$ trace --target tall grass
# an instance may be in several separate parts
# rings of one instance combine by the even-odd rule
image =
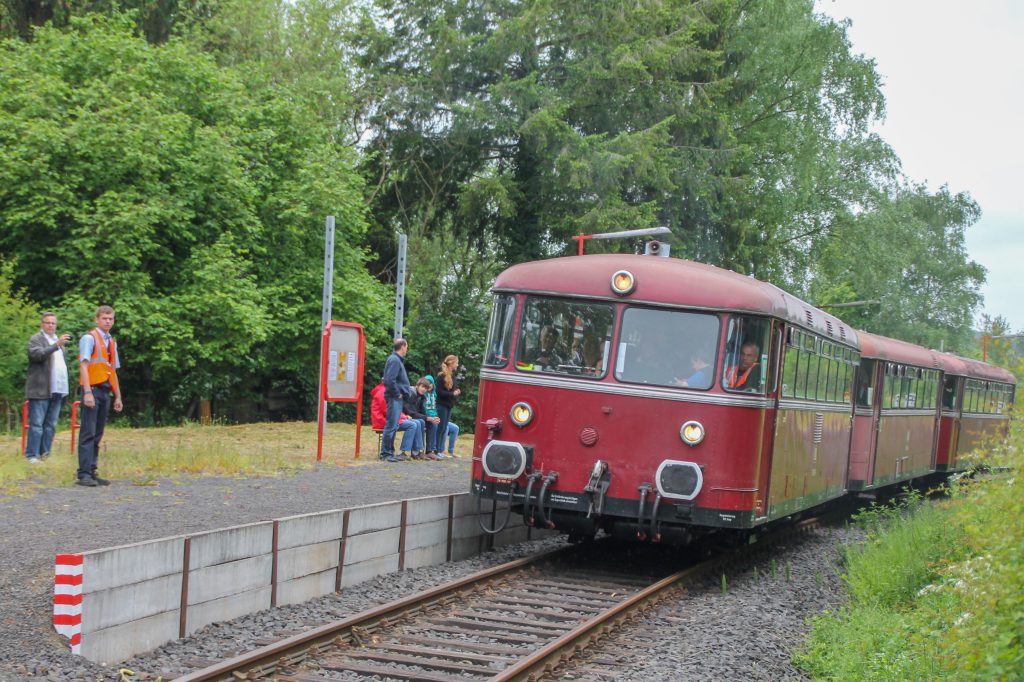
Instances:
[[[1010,440],[992,449],[983,459],[996,468],[993,473],[954,485],[949,499],[939,503],[923,503],[913,496],[904,506],[874,508],[859,518],[867,530],[866,541],[846,551],[844,577],[849,596],[847,607],[814,619],[812,632],[796,662],[816,680],[1024,680],[1024,486],[1021,424],[1015,422]]]

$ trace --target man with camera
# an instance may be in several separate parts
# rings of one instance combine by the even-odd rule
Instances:
[[[54,312],[45,312],[41,319],[41,330],[29,339],[27,349],[29,362],[26,383],[26,397],[29,403],[29,424],[24,455],[30,464],[37,464],[49,456],[60,411],[69,391],[69,386],[66,344],[70,341],[70,334],[56,335],[57,317]]]

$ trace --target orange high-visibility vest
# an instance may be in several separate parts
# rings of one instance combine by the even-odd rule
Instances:
[[[743,374],[737,378],[738,370],[738,365],[730,368],[728,375],[727,388],[733,388],[744,385],[750,373],[759,363],[754,362]]]
[[[104,345],[101,333],[95,328],[90,332],[94,340],[94,348],[91,356],[88,361],[87,372],[89,385],[94,386],[108,381],[115,390],[119,388],[115,365],[116,344],[112,336],[104,351]]]

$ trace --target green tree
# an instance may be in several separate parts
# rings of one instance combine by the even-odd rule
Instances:
[[[0,50],[0,72],[6,76],[0,104],[0,253],[14,262],[13,281],[38,302],[115,305],[129,383],[136,396],[150,394],[156,412],[173,401],[180,408],[194,397],[261,396],[283,404],[285,414],[308,414],[314,401],[319,352],[324,215],[337,215],[335,316],[365,323],[372,336],[382,325],[383,288],[366,273],[367,252],[360,246],[366,230],[361,181],[353,170],[354,152],[335,143],[336,129],[320,122],[314,101],[287,84],[267,83],[252,89],[235,69],[220,66],[182,39],[155,47],[134,36],[130,19],[94,17],[72,20],[69,31],[42,27],[31,44],[8,40]]]
[[[878,300],[880,304],[857,309],[842,314],[854,326],[928,347],[967,352],[972,344],[973,334],[971,330],[973,314],[981,299],[979,288],[986,274],[983,267],[968,258],[964,240],[965,230],[981,216],[977,204],[966,193],[952,194],[945,186],[933,194],[920,185],[908,185],[889,195],[882,195],[873,207],[859,214],[840,216],[832,233],[820,243],[814,254],[814,276],[809,289],[811,300],[824,304],[855,300]]]
[[[210,12],[210,4],[197,0],[3,0],[0,3],[0,38],[19,37],[24,40],[31,40],[35,29],[48,24],[61,27],[68,26],[72,17],[81,17],[94,13],[109,15],[125,12],[133,17],[138,31],[154,44],[166,41],[179,24],[187,24]]]
[[[378,249],[388,254],[391,230],[435,232],[445,230],[479,245],[497,243],[500,261],[510,263],[567,251],[571,234],[656,225],[670,225],[683,255],[772,278],[801,279],[814,236],[824,232],[839,209],[862,200],[866,191],[892,171],[891,150],[867,132],[870,121],[882,112],[883,103],[872,61],[852,54],[845,27],[813,12],[813,3],[803,0],[745,3],[729,0],[626,3],[616,0],[587,3],[472,2],[467,0],[395,2],[379,0],[380,24],[362,49],[369,91],[375,92],[368,176],[379,180],[374,196]],[[633,247],[595,244],[592,249]]]
[[[27,351],[27,342],[30,336],[38,331],[41,311],[29,300],[23,292],[14,287],[12,273],[12,263],[0,261],[0,316],[5,332],[0,337],[0,355],[3,359],[0,363],[0,409],[3,413],[4,426],[8,432],[21,414],[21,406],[25,398],[25,384],[28,360]]]

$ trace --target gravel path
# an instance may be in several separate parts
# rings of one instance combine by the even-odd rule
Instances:
[[[155,486],[133,486],[116,481],[108,488],[87,489],[75,486],[46,490],[30,498],[0,497],[5,531],[0,540],[0,680],[117,680],[117,666],[101,666],[71,655],[66,641],[52,630],[53,561],[55,553],[83,551],[293,515],[411,497],[465,492],[469,485],[469,461],[455,461],[328,468],[285,478],[186,478],[157,481]],[[729,590],[722,596],[720,580],[651,616],[659,634],[647,642],[665,655],[648,655],[623,643],[617,650],[631,666],[618,674],[617,680],[667,680],[804,679],[788,662],[788,653],[801,641],[805,618],[835,605],[842,588],[834,570],[838,549],[850,531],[836,530],[818,533],[775,554],[776,574],[771,579],[769,558],[760,563],[756,580],[752,566],[729,577]],[[476,559],[386,576],[304,604],[265,611],[227,623],[214,624],[193,635],[123,664],[152,680],[189,670],[192,658],[212,658],[256,646],[259,639],[285,635],[389,601],[397,597],[537,550],[537,542],[500,549]],[[790,579],[780,575],[788,562]],[[548,539],[544,544],[559,544],[561,539]]]

